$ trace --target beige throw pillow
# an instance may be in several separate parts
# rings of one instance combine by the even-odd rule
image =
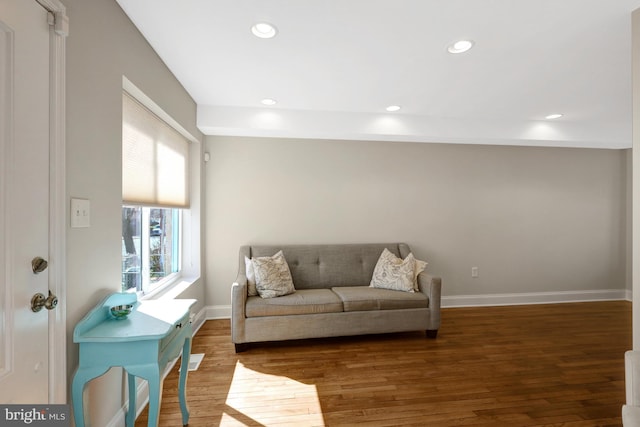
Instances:
[[[288,265],[282,251],[280,251],[271,257],[259,257],[251,259],[253,266],[257,292],[263,298],[272,298],[290,294],[295,292],[295,290]]]
[[[410,253],[405,260],[397,257],[387,249],[385,247],[375,267],[370,287],[410,292],[415,292],[416,272],[416,262],[414,256]]]
[[[418,275],[423,272],[426,268],[428,264],[427,262],[421,260],[415,259],[415,270],[414,289],[416,292],[420,292],[418,281]]]
[[[248,296],[257,296],[258,294],[256,286],[254,268],[251,259],[245,256],[245,275],[247,279],[248,291]]]

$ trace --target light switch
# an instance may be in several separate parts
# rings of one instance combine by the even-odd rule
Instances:
[[[90,226],[90,201],[86,199],[71,199],[71,228],[85,228]]]

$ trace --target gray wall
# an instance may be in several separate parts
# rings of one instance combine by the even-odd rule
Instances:
[[[632,149],[625,150],[626,164],[626,223],[625,227],[626,245],[626,287],[628,298],[631,300],[633,289],[633,222],[633,158]]]
[[[633,123],[632,174],[632,190],[633,194],[632,213],[633,218],[632,223],[635,224],[630,231],[632,234],[632,280],[633,302],[632,322],[633,340],[633,350],[640,350],[640,225],[640,172],[640,126],[640,9],[636,9],[632,14],[632,68],[633,90]]]
[[[195,126],[196,105],[128,19],[115,1],[63,0],[70,20],[70,33],[67,43],[67,196],[91,199],[91,228],[67,229],[67,278],[68,369],[70,377],[77,365],[78,349],[71,341],[73,326],[107,293],[119,291],[121,276],[121,190],[122,78],[123,74],[144,92],[194,136],[202,140],[202,136]],[[112,370],[110,374],[91,383],[85,401],[90,413],[88,420],[93,426],[105,426],[123,404],[120,393],[123,389],[120,370]],[[204,286],[200,283],[190,290],[188,297],[200,299],[199,308],[204,304]]]
[[[443,296],[564,291],[623,290],[627,289],[627,185],[628,151],[621,150],[574,149],[495,146],[213,137],[208,136],[205,144],[212,157],[206,167],[207,209],[207,304],[224,306],[230,303],[230,286],[237,273],[237,251],[241,244],[286,243],[368,242],[403,241],[409,243],[417,257],[429,262],[428,271],[443,277]],[[471,279],[471,266],[479,267],[479,278]]]

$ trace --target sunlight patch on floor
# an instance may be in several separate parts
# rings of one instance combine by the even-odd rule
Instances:
[[[288,425],[325,426],[320,403],[315,385],[301,383],[285,376],[274,375],[246,368],[239,360],[235,365],[234,373],[225,404],[230,408],[236,409],[237,413],[231,410],[227,411],[222,417],[223,425],[258,423],[266,426],[275,424]]]

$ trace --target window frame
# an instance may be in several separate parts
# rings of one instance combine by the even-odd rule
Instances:
[[[123,255],[121,292],[136,292],[139,298],[154,294],[182,278],[183,224],[184,209],[125,204],[123,204],[121,209],[131,208],[140,209],[140,230],[139,239],[140,239],[138,256],[140,260],[140,268],[137,274],[140,274],[140,290],[137,286],[129,288],[124,287],[125,276],[128,272],[125,270],[124,251]],[[150,234],[151,216],[151,209],[163,209],[172,210],[172,230],[177,230],[177,239],[171,238],[172,253],[178,253],[172,260],[172,267],[178,270],[170,273],[155,282],[152,281],[151,261],[152,253],[151,237],[155,237]],[[174,214],[177,218],[173,218]]]

